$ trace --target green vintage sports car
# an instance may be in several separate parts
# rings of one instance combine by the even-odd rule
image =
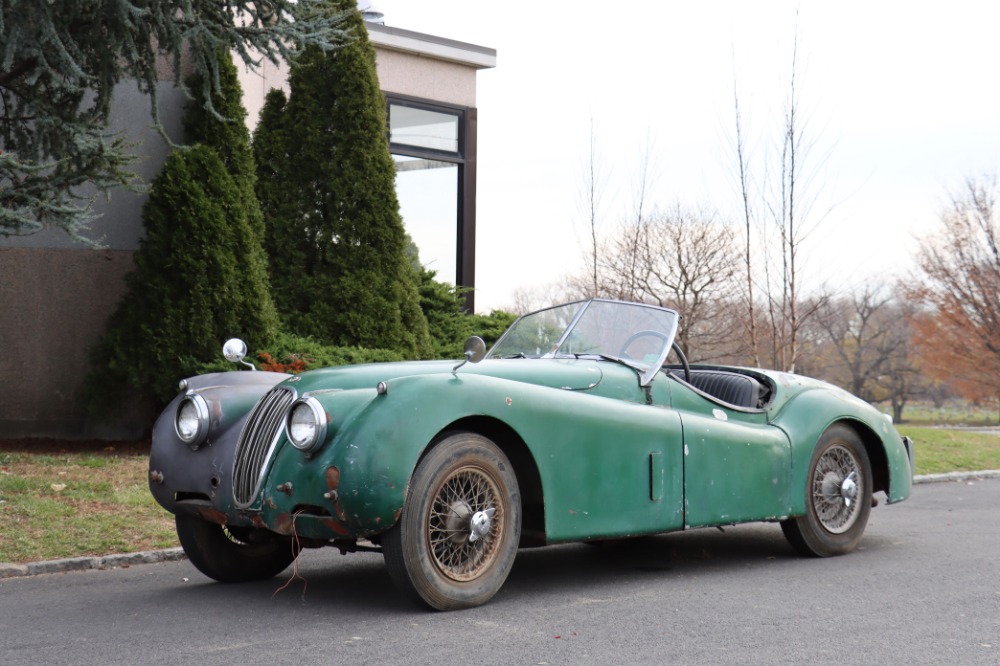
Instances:
[[[181,392],[155,424],[150,462],[150,487],[157,501],[174,515],[181,546],[197,569],[217,581],[236,582],[272,577],[287,567],[304,547],[334,546],[344,551],[382,551],[392,579],[405,594],[429,608],[445,610],[482,605],[498,591],[511,570],[518,548],[576,541],[597,541],[754,521],[778,522],[791,544],[805,555],[828,556],[850,552],[861,540],[877,491],[893,504],[910,496],[913,448],[874,407],[829,384],[782,372],[689,364],[673,341],[679,318],[671,309],[594,299],[551,308],[520,317],[488,353],[478,337],[468,341],[465,361],[391,363],[321,369],[297,375],[242,371],[198,376],[181,382]],[[229,359],[245,363],[245,344],[233,339],[224,350]],[[664,365],[672,348],[680,363]]]

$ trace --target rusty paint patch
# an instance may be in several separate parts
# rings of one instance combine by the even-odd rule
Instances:
[[[340,481],[340,471],[336,466],[332,466],[327,469],[325,474],[327,486],[329,490],[338,490]]]
[[[150,482],[160,484],[164,483],[164,477],[163,473],[157,470],[152,470],[149,474],[149,478]]]
[[[323,519],[322,521],[325,526],[329,529],[336,534],[344,536],[349,536],[350,534],[349,530],[345,527],[332,519]]]
[[[259,514],[255,514],[250,517],[251,522],[254,526],[259,528],[268,529],[262,518]]]
[[[277,509],[277,505],[274,501],[272,497],[268,497],[267,502],[268,507],[273,510]]]
[[[339,521],[346,522],[346,514],[339,500],[339,486],[341,479],[341,471],[335,466],[331,466],[325,470],[326,483],[328,488],[328,493],[323,494],[327,499],[332,500],[333,508],[333,512]]]
[[[221,525],[226,525],[228,521],[228,516],[223,512],[213,507],[198,507],[197,512],[204,520]]]
[[[287,513],[280,513],[275,517],[274,531],[280,534],[286,535],[290,535],[294,533],[294,517]]]

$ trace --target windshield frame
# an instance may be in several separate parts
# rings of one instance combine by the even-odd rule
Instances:
[[[518,317],[492,347],[485,358],[491,359],[512,358],[532,358],[541,359],[564,358],[585,358],[590,357],[622,363],[632,368],[638,373],[640,386],[647,387],[661,368],[673,345],[679,323],[680,315],[674,310],[653,305],[610,299],[594,298],[560,304],[538,310]],[[579,353],[568,352],[559,353],[589,311],[596,304],[655,310],[666,315],[666,330],[641,327],[630,333],[627,339],[642,331],[650,331],[658,337],[662,336],[664,343],[655,360],[650,363],[622,356],[609,349]],[[516,344],[505,351],[505,343],[515,336],[517,329],[527,321],[561,309],[571,308],[578,305],[577,311],[570,318],[558,338],[550,338],[546,343],[546,347],[550,351],[530,354],[518,349]],[[508,355],[511,350],[517,350]]]

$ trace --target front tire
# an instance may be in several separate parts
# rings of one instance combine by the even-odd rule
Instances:
[[[861,540],[870,514],[872,501],[872,472],[867,452],[858,434],[851,428],[840,423],[832,426],[822,435],[810,462],[806,491],[806,515],[782,521],[781,526],[787,539],[796,550],[807,556],[824,557],[845,554],[855,549]]]
[[[446,438],[432,448],[414,472],[400,518],[395,526],[383,536],[382,541],[388,572],[399,589],[418,604],[437,610],[453,610],[481,605],[493,597],[505,581],[513,565],[520,537],[521,504],[517,481],[509,460],[492,441],[472,433],[457,433]]]
[[[267,579],[277,575],[293,562],[299,553],[299,547],[294,541],[277,535],[265,529],[242,527],[229,527],[206,521],[194,516],[177,514],[175,518],[177,532],[182,548],[193,565],[205,575],[219,582],[236,583]]]

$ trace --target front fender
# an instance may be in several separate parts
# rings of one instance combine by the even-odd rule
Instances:
[[[197,376],[187,380],[185,389],[169,403],[154,424],[149,463],[149,487],[156,501],[170,512],[203,513],[206,509],[226,513],[233,509],[231,482],[234,454],[240,432],[252,407],[270,388],[290,376],[282,373],[238,371]],[[186,394],[192,391],[202,394],[208,404],[210,425],[207,440],[195,450],[191,449],[178,438],[174,426],[177,406]]]
[[[370,536],[389,529],[399,519],[413,471],[431,442],[463,420],[478,417],[505,424],[524,444],[539,474],[545,505],[546,536],[553,541],[665,531],[682,527],[682,444],[680,419],[674,410],[481,375],[459,373],[403,377],[388,381],[381,396],[373,389],[331,392],[320,399],[334,421],[341,408],[351,413],[323,448],[309,458],[285,444],[272,469],[262,504],[265,524],[287,524],[292,516],[317,515],[324,528],[346,536]],[[294,498],[276,488],[288,488],[289,481],[294,489]]]
[[[786,432],[792,444],[791,505],[793,515],[804,515],[808,467],[817,443],[825,430],[835,422],[845,422],[855,428],[870,451],[870,457],[876,479],[881,475],[887,482],[886,492],[889,504],[909,498],[913,474],[908,450],[902,439],[887,419],[871,405],[843,391],[817,388],[804,391],[786,402],[771,423]]]
[[[386,530],[395,524],[404,502],[410,477],[426,447],[450,424],[466,416],[484,413],[488,397],[484,385],[510,382],[470,375],[423,375],[388,380],[384,394],[373,389],[318,391],[306,394],[316,398],[327,412],[331,431],[325,445],[308,457],[284,442],[275,460],[265,486],[264,517],[266,523],[281,522],[304,505],[328,512],[336,524],[328,523],[325,527],[346,536],[369,536]],[[292,482],[295,498],[282,496],[273,489]]]

